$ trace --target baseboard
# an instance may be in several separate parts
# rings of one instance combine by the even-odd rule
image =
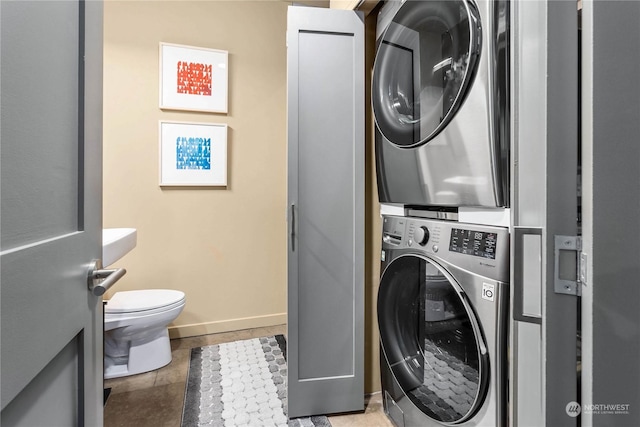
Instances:
[[[217,333],[228,332],[246,329],[281,325],[287,323],[287,313],[280,313],[270,315],[233,319],[203,323],[174,326],[168,328],[170,339],[189,337]]]

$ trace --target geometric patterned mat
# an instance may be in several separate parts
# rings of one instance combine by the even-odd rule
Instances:
[[[290,427],[331,427],[330,421],[324,416],[317,416],[287,420],[287,381],[286,342],[283,335],[265,337],[196,348],[192,348],[181,427],[207,426],[216,427],[256,427],[267,426]]]
[[[428,415],[446,423],[454,423],[464,417],[474,406],[478,397],[478,390],[479,374],[478,370],[473,368],[469,362],[463,362],[444,348],[425,338],[424,353],[424,363],[423,384],[407,393],[421,403],[422,409]]]

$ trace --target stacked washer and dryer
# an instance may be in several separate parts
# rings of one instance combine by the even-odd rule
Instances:
[[[504,426],[507,418],[507,338],[509,287],[509,228],[486,224],[459,222],[457,212],[463,208],[506,208],[509,200],[509,118],[508,1],[452,0],[387,1],[378,15],[377,47],[372,88],[372,97],[376,128],[376,161],[379,197],[382,204],[403,205],[402,215],[383,215],[381,275],[378,302],[383,400],[386,413],[397,426]]]

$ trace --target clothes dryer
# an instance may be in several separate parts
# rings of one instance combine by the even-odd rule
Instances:
[[[509,72],[508,45],[509,1],[457,0],[410,0],[388,2],[379,14],[377,47],[372,86],[372,100],[376,126],[375,133],[379,198],[382,203],[395,203],[418,206],[443,206],[506,207],[509,199]]]
[[[397,427],[454,425],[498,427],[506,425],[507,325],[508,320],[509,234],[506,228],[404,217],[388,216],[383,219],[382,271],[378,297],[378,321],[380,330],[381,376],[384,410]]]

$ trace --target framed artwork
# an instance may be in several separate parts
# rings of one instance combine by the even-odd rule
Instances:
[[[159,105],[161,109],[182,110],[227,113],[228,97],[228,51],[164,43],[160,43],[160,94]]]
[[[160,186],[227,186],[227,124],[217,124],[160,121],[159,127],[160,153]]]

